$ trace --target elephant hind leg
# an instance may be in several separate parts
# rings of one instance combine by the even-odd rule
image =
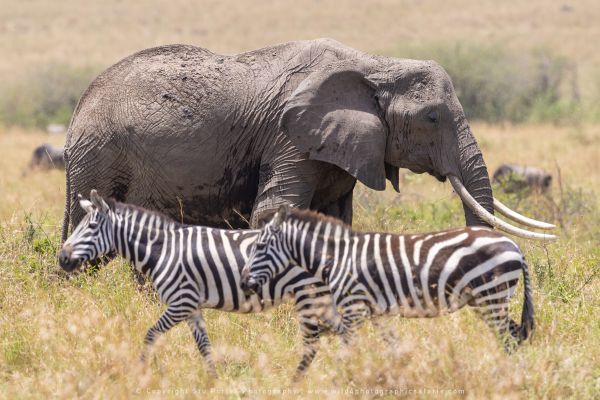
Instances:
[[[71,208],[71,185],[70,174],[68,166],[68,157],[65,151],[64,157],[65,165],[65,175],[66,179],[65,192],[65,207],[64,211],[62,228],[61,241],[61,245],[67,240],[69,233],[70,224]]]

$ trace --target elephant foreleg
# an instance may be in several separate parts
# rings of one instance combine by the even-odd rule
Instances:
[[[285,204],[292,207],[303,208],[308,208],[314,195],[318,173],[309,160],[291,160],[272,164],[264,163],[261,167],[258,192],[254,205],[250,222],[252,227],[257,227],[261,221],[268,217],[270,213],[276,211],[279,206]]]

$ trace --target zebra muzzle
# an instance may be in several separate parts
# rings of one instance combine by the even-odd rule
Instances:
[[[72,258],[72,250],[69,246],[64,246],[60,251],[58,255],[59,264],[64,270],[69,272],[74,270],[76,268],[81,264],[80,259],[76,258]]]
[[[241,283],[241,287],[244,292],[245,295],[248,296],[258,293],[259,289],[260,289],[260,285],[256,280],[252,278],[248,278],[248,279],[242,281]]]

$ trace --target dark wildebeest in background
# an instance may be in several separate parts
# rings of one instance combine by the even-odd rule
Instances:
[[[493,181],[501,186],[504,191],[508,193],[512,193],[528,189],[543,192],[547,191],[551,184],[552,180],[552,175],[543,169],[533,167],[510,164],[503,164],[496,169],[493,175]]]
[[[49,144],[46,143],[41,145],[34,149],[31,159],[28,165],[28,169],[42,169],[46,170],[55,169],[59,169],[64,170],[65,166],[63,155],[63,147]]]

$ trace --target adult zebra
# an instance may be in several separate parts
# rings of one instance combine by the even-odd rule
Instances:
[[[488,324],[503,338],[506,349],[510,350],[515,341],[519,343],[527,338],[534,326],[531,290],[527,266],[519,249],[513,241],[490,229],[481,227],[471,227],[418,235],[402,235],[354,232],[340,221],[312,211],[289,210],[283,206],[263,229],[242,272],[242,286],[249,292],[258,290],[291,264],[299,265],[329,285],[335,303],[342,311],[346,341],[366,317],[386,313],[395,313],[408,317],[434,317],[445,311],[453,312],[467,304],[474,307]],[[508,315],[508,305],[522,271],[525,291],[521,325],[517,325]]]
[[[180,224],[161,214],[131,205],[105,200],[92,189],[90,197],[91,201],[80,199],[80,204],[87,214],[61,248],[59,255],[60,266],[67,271],[72,271],[86,261],[92,261],[111,252],[116,252],[134,265],[138,271],[149,276],[162,302],[167,305],[167,309],[157,322],[147,331],[142,357],[143,361],[158,336],[185,319],[191,329],[198,348],[208,366],[209,373],[217,375],[211,356],[210,345],[201,309],[208,308],[244,313],[259,312],[282,303],[291,294],[294,298],[304,344],[301,360],[296,373],[302,374],[314,358],[321,330],[327,328],[340,329],[339,316],[333,307],[328,287],[320,280],[298,267],[289,267],[275,278],[256,295],[246,295],[240,286],[240,272],[248,256],[248,250],[257,237],[259,231],[224,230]]]

